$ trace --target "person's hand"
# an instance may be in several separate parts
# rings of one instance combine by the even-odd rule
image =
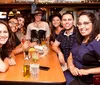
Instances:
[[[58,56],[59,60],[62,65],[64,65],[65,64],[64,55],[60,52],[59,51]]]
[[[29,46],[30,48],[35,46],[36,44],[37,46],[37,42],[33,42],[31,43],[30,41]]]
[[[69,66],[68,69],[70,70],[71,74],[75,76],[79,75],[79,69],[74,66]]]
[[[15,56],[13,50],[12,52],[9,56],[9,60],[8,61],[9,65],[15,65],[16,64],[15,60]]]
[[[10,58],[8,62],[10,66],[11,65],[16,65],[15,59],[11,58]]]
[[[50,41],[50,43],[52,46],[54,42],[52,41]]]
[[[95,39],[98,41],[100,40],[100,34],[98,34]]]
[[[84,75],[88,75],[89,73],[90,72],[86,69],[80,69],[78,72],[79,77],[80,76]]]
[[[25,43],[23,45],[23,49],[26,50],[29,48],[29,44],[30,42],[29,41],[25,41]]]

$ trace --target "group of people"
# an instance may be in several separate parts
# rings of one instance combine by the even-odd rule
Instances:
[[[58,13],[56,13],[50,17],[51,26],[49,28],[49,24],[47,22],[43,21],[42,20],[43,13],[41,9],[36,9],[33,15],[34,17],[34,21],[27,26],[27,30],[25,30],[24,25],[24,18],[21,16],[17,16],[17,19],[13,18],[8,21],[8,23],[7,25],[4,21],[0,21],[0,72],[4,72],[8,69],[9,65],[15,65],[16,63],[14,58],[8,57],[7,57],[9,52],[11,57],[21,52],[23,52],[23,48],[26,49],[32,47],[37,44],[40,44],[42,39],[43,40],[46,39],[47,43],[49,43],[52,47],[52,48],[57,54],[59,61],[62,66],[66,64],[68,68],[68,69],[64,71],[64,73],[66,80],[66,85],[91,85],[93,82],[93,75],[98,74],[100,74],[100,40],[100,28],[98,24],[97,20],[94,14],[89,12],[82,12],[78,17],[76,24],[76,27],[74,24],[74,17],[72,13],[68,12],[64,13],[62,16]],[[22,35],[25,39],[25,41],[22,46]]]
[[[65,13],[63,14],[61,19],[61,23],[64,29],[65,30],[61,30],[61,31],[55,40],[52,46],[53,50],[58,54],[59,62],[60,60],[61,65],[65,65],[67,63],[68,68],[64,73],[65,77],[67,81],[66,80],[66,85],[89,85],[93,84],[93,75],[96,74],[100,74],[100,61],[99,63],[100,55],[100,43],[99,39],[100,39],[99,35],[100,31],[100,28],[94,15],[95,14],[83,12],[78,17],[77,23],[77,27],[75,26],[74,25],[74,18],[72,14],[70,13]]]

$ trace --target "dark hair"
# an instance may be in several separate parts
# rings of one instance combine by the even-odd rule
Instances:
[[[7,41],[3,46],[3,48],[9,50],[7,51],[11,51],[13,48],[15,44],[13,41],[14,40],[14,36],[8,24],[6,24],[8,23],[2,20],[0,20],[0,24],[4,24],[7,28],[8,29],[9,37]]]
[[[56,30],[56,26],[55,28],[53,24],[51,24],[51,30],[50,41],[54,41],[56,37],[55,30]],[[52,23],[53,18],[56,17],[58,17],[61,21],[61,15],[58,13],[56,13],[52,15],[49,17],[49,19]],[[60,23],[60,27],[63,27],[61,25]]]
[[[16,14],[15,19],[16,17],[16,19],[20,17],[24,18],[25,17],[21,14]]]
[[[93,38],[94,40],[98,33],[99,34],[100,33],[99,24],[98,26],[97,20],[94,14],[90,12],[83,12],[77,17],[83,16],[81,15],[86,15],[90,20],[92,23],[92,31],[90,35],[90,37],[87,43],[87,44],[92,41],[93,41]],[[79,32],[78,30],[76,34],[77,37],[76,37],[79,44],[81,44],[84,38]]]
[[[25,35],[26,33],[26,29],[27,27],[25,17],[21,14],[17,14],[15,17],[15,19],[19,20],[17,19],[19,18],[23,18],[24,20],[23,32]],[[18,30],[19,30],[19,29],[18,28]]]
[[[49,20],[51,23],[54,17],[59,17],[60,21],[61,19],[61,14],[59,13],[56,13],[52,14],[49,18]]]
[[[62,14],[62,17],[67,14],[70,14],[72,17],[74,21],[74,17],[73,13],[69,12],[66,12]]]

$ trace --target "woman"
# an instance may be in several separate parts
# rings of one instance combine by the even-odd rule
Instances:
[[[55,14],[50,17],[51,21],[50,19],[51,23],[51,30],[50,41],[51,46],[55,40],[60,32],[63,28],[61,25],[61,15],[58,13]]]
[[[9,28],[9,27],[6,22],[2,21],[0,21],[0,72],[4,72],[8,69],[9,65],[15,65],[16,64],[14,60],[15,59],[10,59],[9,56],[9,51],[14,48],[12,48],[13,46],[13,42],[12,44],[13,40],[11,39],[13,39],[11,31]]]
[[[18,29],[18,20],[14,18],[11,18],[8,22],[9,25],[13,35],[14,39],[13,40],[15,41],[13,41],[15,45],[14,44],[14,48],[12,52],[13,55],[16,55],[23,52],[23,48],[25,50],[29,47],[27,41],[25,42],[25,38],[23,41],[26,43],[23,44],[21,40],[20,41],[21,37],[20,35],[20,40],[18,37],[16,33],[17,33]]]
[[[25,21],[24,17],[20,14],[19,14],[15,16],[17,17],[16,18],[18,21],[18,29],[16,33],[17,36],[20,41],[22,40],[23,37],[24,39],[26,32],[25,25]]]
[[[18,38],[16,34],[16,33],[18,30],[18,20],[16,18],[12,18],[8,21],[8,25],[9,25],[13,35],[15,38],[15,40],[13,40],[17,43],[15,43],[15,47],[19,45],[21,42]]]
[[[40,9],[36,9],[33,15],[34,15],[34,22],[30,23],[27,28],[26,37],[26,38],[32,42],[30,45],[30,47],[33,47],[34,45],[34,41],[36,41],[36,39],[40,41],[39,42],[40,44],[42,39],[43,41],[46,37],[47,42],[49,42],[50,35],[50,31],[48,23],[44,21],[42,21],[43,11]]]
[[[94,38],[100,33],[100,29],[98,23],[97,25],[97,21],[94,15],[95,14],[89,13],[84,12],[80,14],[78,20],[78,27],[79,33],[78,31],[76,36],[77,40],[77,43],[74,43],[73,47],[72,48],[72,53],[68,58],[68,66],[70,71],[71,72],[67,71],[67,85],[91,85],[93,82],[93,75],[96,74],[100,74],[100,41],[98,41]],[[73,58],[73,62],[72,60]]]

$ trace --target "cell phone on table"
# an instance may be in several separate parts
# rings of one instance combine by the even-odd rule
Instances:
[[[51,67],[43,66],[39,66],[40,70],[43,70],[48,71],[50,68]]]

